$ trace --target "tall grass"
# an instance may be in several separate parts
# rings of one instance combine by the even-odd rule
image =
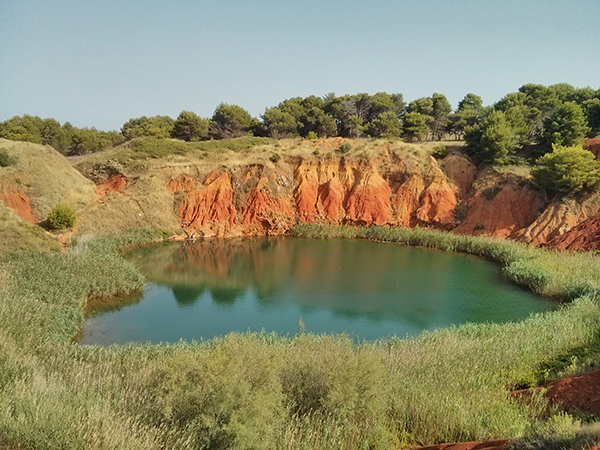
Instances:
[[[553,312],[536,315],[518,323],[465,325],[422,334],[418,337],[357,344],[345,336],[302,334],[284,337],[273,334],[233,334],[210,341],[157,346],[135,345],[109,347],[81,346],[70,342],[82,322],[81,305],[91,297],[100,297],[139,288],[144,279],[117,255],[122,248],[156,238],[153,232],[137,231],[120,236],[80,239],[64,255],[30,251],[5,254],[0,259],[0,448],[46,449],[65,448],[179,449],[202,448],[314,449],[401,448],[409,444],[530,436],[528,442],[547,442],[551,433],[559,432],[552,442],[565,441],[567,433],[594,442],[593,429],[576,430],[577,419],[548,409],[542,397],[524,405],[510,396],[510,389],[541,384],[567,368],[565,356],[591,347],[600,342],[600,309],[591,280],[549,275],[540,290],[568,298],[564,287],[580,283],[586,294]],[[463,241],[461,236],[446,238],[417,229],[410,243],[439,248],[450,245],[500,261],[507,267],[516,261],[551,261],[553,253],[532,253],[522,246],[490,240]],[[340,236],[397,239],[383,229],[346,229],[330,229]],[[563,265],[542,265],[560,271]]]

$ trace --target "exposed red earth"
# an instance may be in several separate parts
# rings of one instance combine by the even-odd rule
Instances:
[[[98,197],[103,197],[107,195],[111,192],[120,192],[124,190],[127,186],[127,182],[122,174],[116,174],[111,176],[108,180],[101,184],[97,185],[96,192]]]
[[[7,206],[13,209],[16,215],[25,221],[33,224],[37,222],[33,213],[32,210],[30,199],[28,195],[14,188],[9,188],[9,189],[0,193],[0,200]]]
[[[511,394],[518,398],[527,397],[533,393],[541,391],[551,404],[571,414],[600,414],[600,370],[599,370],[558,380],[541,387],[516,391]],[[501,450],[512,440],[508,439],[498,439],[484,442],[445,443],[428,446],[414,447],[414,450]],[[596,446],[592,450],[600,448]]]
[[[452,443],[448,443],[419,447],[414,447],[415,450],[485,450],[500,450],[505,448],[511,440],[509,439],[499,439],[483,442],[472,442]]]
[[[535,246],[548,245],[561,249],[578,250],[596,249],[600,238],[592,231],[598,222],[590,221],[578,231],[577,226],[600,214],[600,195],[591,195],[581,201],[549,201],[544,194],[534,189],[526,178],[496,172],[489,168],[478,171],[467,158],[454,154],[441,161],[431,160],[423,168],[414,160],[384,161],[384,157],[348,160],[342,157],[293,160],[275,167],[251,165],[232,168],[220,167],[202,178],[179,175],[166,181],[166,188],[175,195],[179,222],[186,222],[187,231],[198,236],[231,236],[283,234],[295,224],[305,222],[328,224],[373,225],[410,227],[421,226],[447,230],[460,234],[481,235],[515,239]]]
[[[578,250],[589,251],[600,250],[600,216],[595,216],[588,219],[561,235],[555,237],[547,242],[547,246],[561,250]]]
[[[595,155],[596,159],[600,159],[600,138],[593,138],[591,139],[586,139],[585,143],[584,144],[584,149],[585,149],[591,152]]]
[[[526,397],[533,392],[542,391],[543,395],[548,399],[551,405],[556,405],[561,409],[569,413],[574,414],[582,413],[587,414],[600,414],[600,370],[590,372],[562,379],[549,383],[541,387],[516,391],[512,392],[515,397]]]

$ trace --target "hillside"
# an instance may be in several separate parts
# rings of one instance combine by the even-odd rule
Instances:
[[[322,140],[246,138],[192,143],[146,138],[74,161],[75,170],[67,160],[49,147],[2,140],[0,144],[18,159],[14,166],[0,168],[0,199],[15,212],[3,221],[22,228],[26,223],[40,224],[56,203],[68,203],[78,214],[77,233],[112,232],[138,226],[156,228],[181,237],[187,234],[199,237],[285,234],[292,226],[303,222],[437,228],[460,234],[506,237],[535,245],[549,245],[561,248],[593,250],[599,248],[599,238],[590,236],[589,227],[597,225],[600,212],[600,194],[591,194],[575,199],[553,201],[532,186],[526,166],[476,167],[454,142],[446,142],[450,154],[440,160],[433,157],[434,143],[408,144],[400,141],[327,139]],[[593,225],[577,227],[585,222]]]
[[[1,249],[28,247],[39,247],[58,248],[56,236],[52,235],[39,226],[45,219],[53,207],[59,203],[68,204],[81,216],[94,201],[95,195],[95,185],[75,170],[66,159],[51,147],[28,143],[0,139],[0,148],[13,158],[14,163],[5,167],[0,167],[0,221]]]
[[[546,244],[600,213],[600,196],[596,194],[573,199],[552,201],[531,185],[527,167],[476,168],[453,142],[447,142],[451,154],[439,160],[432,157],[434,143],[408,144],[398,141],[333,139],[313,141],[299,139],[277,141],[254,139],[189,144],[173,143],[173,153],[166,155],[157,151],[159,141],[149,139],[84,159],[75,166],[100,185],[101,200],[80,223],[80,230],[116,229],[143,224],[183,235],[182,222],[186,223],[185,231],[196,236],[228,236],[282,234],[299,222],[342,224],[434,227],[457,233],[506,237],[537,245]],[[586,242],[586,249],[597,248],[598,243]],[[351,149],[343,153],[339,147],[345,142]]]

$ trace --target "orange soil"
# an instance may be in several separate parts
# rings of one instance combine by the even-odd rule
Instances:
[[[414,447],[415,450],[485,450],[500,450],[506,447],[506,445],[512,440],[508,439],[499,439],[483,442],[474,442],[452,443],[439,444],[435,445],[419,447]]]
[[[548,389],[545,395],[549,398],[552,403],[558,404],[568,412],[576,412],[580,411],[587,414],[600,414],[600,369],[592,372],[564,379],[551,383],[545,387]]]
[[[36,223],[36,220],[33,214],[29,197],[24,193],[20,192],[14,188],[10,188],[4,192],[0,192],[0,200],[7,206],[13,209],[18,216],[25,221],[31,223]]]
[[[562,409],[569,413],[600,414],[600,370],[597,370],[583,374],[558,380],[538,388],[515,391],[513,394],[517,397],[527,397],[531,392],[543,390],[545,396],[551,404],[559,406]]]
[[[187,223],[187,230],[204,235],[281,234],[298,222],[312,222],[336,224],[344,223],[366,225],[410,226],[417,223],[449,229],[453,224],[458,188],[450,183],[436,163],[425,176],[415,173],[407,178],[400,164],[396,173],[383,173],[377,162],[364,160],[348,162],[341,158],[324,160],[304,160],[295,165],[292,177],[262,166],[255,166],[238,169],[221,168],[208,175],[200,187],[195,187],[195,181],[185,177],[169,180],[166,187],[172,192],[187,191],[179,209],[179,219]],[[389,181],[391,177],[407,179],[400,184]]]
[[[439,228],[449,229],[453,228],[455,208],[458,202],[454,188],[448,182],[446,176],[440,168],[433,164],[425,178],[432,180],[421,194],[419,199],[420,205],[416,212],[415,216],[418,222],[424,225],[433,225]]]
[[[562,379],[548,384],[539,388],[521,390],[511,393],[516,397],[528,397],[532,392],[542,390],[550,403],[559,407],[569,413],[600,414],[600,369],[588,373]],[[508,439],[499,439],[481,443],[477,442],[449,443],[418,447],[414,447],[415,450],[493,450],[502,449],[512,440]]]
[[[470,207],[465,218],[453,231],[459,234],[480,234],[484,233],[496,237],[513,237],[514,233],[530,224],[538,217],[540,208],[544,206],[543,202],[538,193],[527,186],[521,188],[513,182],[508,182],[492,197],[483,190],[477,191],[469,203]]]
[[[183,192],[185,196],[179,206],[178,219],[186,224],[186,231],[201,236],[229,236],[283,234],[296,223],[307,222],[334,224],[400,226],[422,226],[450,230],[460,234],[482,234],[498,237],[508,237],[535,245],[568,245],[569,249],[597,248],[600,236],[589,233],[590,227],[584,229],[587,238],[580,237],[567,244],[552,239],[566,233],[590,217],[600,213],[600,201],[594,199],[573,206],[559,202],[550,203],[526,181],[511,176],[505,177],[489,169],[478,174],[476,169],[464,156],[450,155],[439,163],[431,158],[427,172],[423,173],[414,160],[407,159],[393,163],[384,157],[349,161],[342,157],[293,161],[272,168],[260,165],[244,166],[233,168],[221,167],[212,171],[203,181],[183,174],[166,182],[169,192]],[[116,175],[98,189],[104,192],[126,189],[125,180]],[[462,212],[456,213],[459,206]]]
[[[122,174],[116,174],[111,176],[107,181],[101,184],[96,187],[96,193],[98,197],[103,197],[107,196],[111,192],[119,192],[124,190],[127,186],[127,182]]]
[[[167,187],[171,193],[175,193],[179,191],[184,191],[188,192],[193,190],[196,186],[195,180],[192,178],[182,174],[179,178],[167,181]]]
[[[595,155],[596,159],[600,159],[600,138],[595,138],[591,139],[586,139],[584,143],[584,148],[589,151],[593,153]]]

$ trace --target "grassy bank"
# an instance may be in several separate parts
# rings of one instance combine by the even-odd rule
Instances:
[[[145,231],[93,240],[80,239],[65,255],[31,251],[4,254],[0,259],[0,448],[52,449],[61,448],[261,448],[270,449],[393,448],[407,444],[489,439],[496,437],[540,436],[537,440],[581,439],[587,433],[597,438],[587,420],[552,411],[548,414],[541,397],[528,404],[519,403],[508,393],[512,388],[536,385],[553,378],[587,369],[599,363],[596,350],[600,340],[600,306],[598,302],[597,258],[584,255],[567,256],[533,250],[514,243],[480,238],[467,238],[422,230],[357,229],[312,226],[295,229],[297,236],[365,238],[472,253],[501,262],[507,275],[539,293],[564,300],[578,297],[557,311],[533,316],[519,323],[466,325],[423,334],[414,339],[393,339],[357,345],[344,336],[299,335],[285,338],[271,334],[234,334],[207,342],[160,346],[134,345],[105,348],[73,344],[71,340],[82,323],[81,305],[90,298],[114,295],[139,288],[143,281],[138,272],[119,257],[118,252],[127,246],[156,238],[155,234]]]

